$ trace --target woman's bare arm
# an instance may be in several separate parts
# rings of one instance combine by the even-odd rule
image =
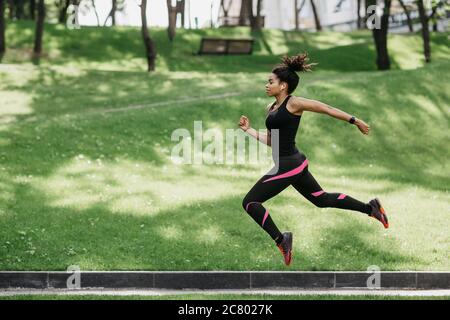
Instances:
[[[268,131],[268,129],[266,134],[258,132],[253,128],[250,127],[250,123],[249,119],[245,116],[241,116],[238,126],[244,131],[259,141],[269,146],[271,146],[271,144],[270,131]]]
[[[262,133],[258,131],[257,131],[253,128],[249,128],[249,129],[244,132],[246,132],[253,137],[259,141],[269,146],[271,146],[270,132],[267,129],[267,133]]]
[[[307,111],[319,113],[326,114],[337,119],[342,120],[348,122],[353,116],[337,108],[335,108],[319,101],[298,97],[293,98],[293,106],[295,109],[295,113],[300,112]],[[355,118],[355,124],[362,133],[367,135],[370,130],[370,126],[361,119]]]

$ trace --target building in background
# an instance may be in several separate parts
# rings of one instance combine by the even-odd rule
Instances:
[[[299,29],[304,30],[315,30],[316,26],[312,7],[311,0],[262,0],[262,7],[261,14],[264,18],[264,27],[268,28],[288,30],[292,30],[296,28],[295,8],[296,2],[298,7],[303,6],[299,16]],[[317,12],[322,26],[324,30],[346,31],[353,30],[357,28],[358,9],[357,0],[314,0]],[[230,26],[238,24],[242,0],[223,0],[224,7],[228,9],[227,18],[222,7],[219,10],[218,25],[221,26],[229,25]],[[406,24],[406,16],[403,9],[398,1],[393,1],[391,10],[392,16],[392,26],[399,26]],[[411,14],[412,18],[416,18],[418,14],[413,4],[414,0],[404,0],[404,3],[412,10]],[[365,17],[365,0],[361,1],[360,15]],[[256,11],[256,0],[253,0],[253,10]]]
[[[225,26],[238,26],[242,0],[185,0],[185,28],[205,28]],[[294,30],[296,26],[295,11],[295,2],[299,6],[304,5],[299,17],[299,30],[315,30],[315,20],[310,0],[261,0],[262,8],[261,12],[264,28],[290,30]],[[321,24],[324,30],[347,31],[357,29],[357,0],[314,0]],[[166,0],[153,0],[148,3],[147,17],[149,26],[158,27],[168,27],[168,13]],[[135,26],[140,26],[141,21],[139,4],[140,0],[125,0],[124,10],[116,14],[116,25]],[[390,28],[400,32],[407,32],[406,15],[398,0],[393,0],[390,21]],[[101,26],[111,10],[111,1],[103,0],[95,0],[97,11]],[[97,25],[96,13],[91,9],[80,15],[79,20],[81,25]],[[415,0],[402,0],[411,11],[410,16],[418,24],[418,13],[415,4]],[[365,0],[361,0],[361,16],[365,16]],[[253,9],[255,13],[257,0],[253,0]],[[177,19],[177,27],[181,27],[181,19]],[[227,9],[226,15],[222,7]],[[416,31],[421,27],[417,24]],[[250,25],[249,20],[244,25]],[[445,26],[439,29],[445,30]]]
[[[352,28],[346,25],[356,24],[357,12],[357,0],[315,0],[317,10],[321,23],[324,28],[337,26],[346,29]],[[299,6],[303,3],[303,0],[262,0],[262,9],[261,13],[264,18],[264,27],[268,28],[290,30],[295,29],[295,3]],[[219,25],[236,25],[239,18],[241,4],[241,0],[224,0],[224,6],[229,9],[226,18],[222,8],[219,13]],[[299,25],[300,29],[314,29],[315,25],[314,16],[310,0],[305,0],[304,5],[299,18]],[[256,1],[253,1],[254,11],[256,11]]]

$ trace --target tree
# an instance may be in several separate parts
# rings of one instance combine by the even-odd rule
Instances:
[[[42,50],[42,41],[44,29],[44,22],[46,13],[46,9],[45,5],[44,0],[38,0],[38,4],[37,11],[38,14],[36,24],[35,33],[35,37],[33,53],[35,58],[39,58],[41,54]]]
[[[125,7],[125,0],[112,0],[112,6],[110,11],[108,15],[105,20],[104,25],[105,26],[110,17],[112,26],[115,26],[116,24],[116,13],[120,11],[123,11]]]
[[[431,0],[431,9],[432,11],[429,18],[433,23],[433,31],[436,32],[438,31],[438,25],[437,23],[440,18],[448,16],[447,15],[447,13],[450,5],[450,1],[448,0]],[[444,10],[445,14],[441,14],[440,15],[439,10],[441,7],[448,8]]]
[[[36,3],[36,0],[30,0],[29,3],[29,9],[30,19],[35,20]]]
[[[403,0],[398,0],[404,11],[407,18],[407,22],[409,29],[410,32],[414,32],[413,23],[411,17],[410,12],[408,8],[404,2]]]
[[[380,19],[380,24],[372,28],[372,33],[374,40],[376,48],[377,54],[377,58],[376,62],[377,64],[378,70],[390,70],[390,60],[388,52],[387,41],[389,22],[391,4],[391,0],[383,0],[384,7],[382,9],[382,14],[380,18],[377,13],[376,19]],[[366,3],[368,7],[377,5],[377,0],[367,0]]]
[[[229,0],[228,2],[228,6],[225,6],[225,0],[221,0],[221,2],[220,6],[223,11],[224,15],[224,25],[227,26],[228,24],[228,13],[230,9],[232,4],[232,0]]]
[[[14,6],[16,19],[18,19],[19,20],[24,18],[24,10],[25,0],[14,0]]]
[[[142,0],[140,5],[141,11],[141,20],[142,22],[141,31],[146,52],[147,63],[148,65],[148,71],[154,71],[155,69],[156,51],[155,42],[151,39],[147,26],[146,7],[147,9],[147,0]]]
[[[256,17],[253,13],[253,0],[242,0],[240,13],[239,20],[239,26],[245,26],[250,24],[252,31],[261,31],[263,24],[263,19],[261,15],[262,4],[262,0],[257,0],[256,7]]]
[[[430,42],[429,25],[429,21],[435,17],[440,7],[445,6],[447,1],[441,1],[433,0],[431,4],[431,12],[429,16],[427,13],[427,8],[426,8],[423,0],[416,0],[416,5],[417,3],[421,23],[422,29],[422,33],[424,53],[426,63],[431,62],[431,51]]]
[[[7,0],[0,0],[0,63],[1,61],[6,49],[5,40],[5,18],[4,13],[5,15],[5,1]]]
[[[427,15],[423,1],[424,0],[417,0],[418,9],[421,23],[422,27],[422,34],[423,42],[424,54],[426,63],[432,62],[431,61],[431,50],[430,46],[429,25],[429,18]]]
[[[263,22],[261,14],[262,2],[262,0],[257,0],[256,12],[256,16],[251,15],[250,19],[251,23],[251,27],[252,31],[261,31],[261,30],[263,26]],[[251,13],[253,11],[252,9]]]
[[[112,27],[116,25],[115,16],[117,9],[117,0],[112,0],[112,6],[110,11],[106,19],[105,18],[104,26],[105,26],[109,18],[111,18]]]
[[[175,6],[172,6],[172,2],[171,0],[167,0],[168,16],[169,20],[168,31],[169,40],[171,41],[174,39],[176,32],[177,19],[178,13],[181,15],[181,24],[183,28],[184,26],[185,8],[185,0],[176,0],[176,2]]]
[[[318,31],[322,31],[322,28],[319,16],[317,10],[314,0],[310,0],[312,9],[314,16],[314,18],[317,32]]]
[[[11,21],[14,17],[14,0],[8,0],[9,15],[9,19],[11,19]]]
[[[93,0],[91,0],[91,4],[95,14],[97,22],[97,26],[100,26],[100,22],[97,10],[95,3],[95,1]]]
[[[170,0],[166,0],[167,4],[168,12],[169,25],[168,26],[168,36],[170,41],[174,41],[173,40],[176,34],[176,28],[177,12],[177,8],[176,6],[172,6],[172,1]]]
[[[295,16],[295,30],[300,30],[300,24],[299,17],[300,19],[300,14],[306,2],[306,0],[302,0],[302,3],[301,3],[299,8],[298,4],[298,0],[295,0],[294,4]]]
[[[363,0],[357,0],[357,29],[362,29],[363,24],[363,20],[361,16],[361,1]]]
[[[59,0],[58,4],[57,2],[58,10],[58,22],[64,24],[66,23],[67,19],[67,10],[69,6],[71,1],[69,0]]]

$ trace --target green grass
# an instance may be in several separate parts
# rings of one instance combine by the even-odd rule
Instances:
[[[359,43],[370,41],[369,33],[299,35],[277,31],[266,31],[269,54],[260,47],[252,57],[194,57],[190,54],[202,34],[217,32],[209,30],[181,31],[175,45],[183,50],[178,51],[163,44],[163,30],[153,32],[162,41],[157,73],[145,74],[139,36],[132,38],[133,29],[81,29],[82,35],[46,24],[46,47],[54,55],[35,66],[18,57],[6,56],[0,67],[0,270],[64,270],[70,265],[78,265],[83,270],[365,270],[372,264],[384,270],[448,270],[450,265],[448,224],[450,199],[448,151],[450,110],[450,62],[439,55],[449,51],[441,45],[448,35],[435,35],[433,43],[437,57],[433,64],[421,68],[418,46],[411,47],[411,57],[396,56],[395,70],[381,73],[372,71],[373,49],[369,46],[356,50]],[[280,255],[269,238],[241,208],[242,199],[264,171],[261,165],[174,165],[170,159],[172,130],[186,127],[192,134],[194,121],[202,119],[204,128],[235,128],[240,115],[247,114],[255,128],[264,128],[264,107],[271,101],[264,94],[263,87],[271,65],[277,63],[279,53],[296,50],[298,43],[275,37],[281,33],[289,37],[307,37],[305,44],[320,60],[318,72],[304,76],[301,85],[294,94],[321,100],[366,120],[372,127],[371,135],[363,137],[355,127],[321,115],[305,113],[296,142],[309,159],[311,171],[325,190],[343,192],[364,201],[379,196],[389,212],[391,228],[386,231],[378,222],[359,213],[314,207],[291,188],[265,203],[280,229],[294,231],[294,263],[289,269],[284,266]],[[195,102],[106,113],[101,110],[186,98],[199,98]],[[390,44],[400,52],[417,40],[417,36],[394,36]],[[28,32],[15,32],[14,50],[24,50],[31,36]],[[232,91],[241,95],[219,100],[201,100],[204,96]],[[26,30],[27,25],[8,24],[9,36],[15,29]],[[353,56],[345,52],[345,46],[353,46]]]
[[[368,71],[376,71],[376,56],[371,33],[366,31],[343,33],[330,32],[314,33],[287,31],[269,29],[254,33],[244,26],[236,28],[188,30],[180,29],[174,41],[169,42],[165,28],[151,28],[150,33],[156,44],[158,54],[156,64],[157,71],[175,71],[216,73],[259,72],[270,69],[284,53],[295,54],[308,50],[312,59],[320,63],[320,69],[337,72]],[[140,28],[122,27],[106,28],[86,27],[76,30],[68,30],[62,25],[46,24],[43,42],[43,58],[39,63],[43,65],[60,65],[108,70],[133,71],[145,71],[146,66]],[[413,69],[424,65],[420,32],[405,35],[391,34],[388,42],[393,69]],[[254,51],[253,55],[244,55],[237,58],[232,56],[203,56],[193,55],[199,50],[200,40],[203,36],[220,37],[251,37],[255,39]],[[6,37],[8,49],[4,58],[4,63],[29,62],[33,44],[34,24],[30,21],[20,21],[7,24]],[[431,33],[431,44],[434,61],[445,61],[450,54],[448,33]]]
[[[272,295],[268,294],[252,295],[241,294],[243,295],[231,294],[184,294],[182,295],[145,296],[139,295],[126,296],[98,295],[27,295],[5,296],[0,296],[0,300],[449,300],[450,296],[420,297],[396,296],[355,295],[350,296],[336,295],[292,295],[288,294],[284,295]]]

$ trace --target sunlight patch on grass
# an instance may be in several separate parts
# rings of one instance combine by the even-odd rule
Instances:
[[[353,37],[354,33],[330,32],[320,32],[309,35],[307,33],[306,37],[309,37],[311,41],[313,41],[317,49],[324,50],[340,46],[344,46],[364,43],[368,43],[366,38],[358,39],[358,40]],[[371,40],[370,38],[367,39]]]
[[[13,91],[0,91],[0,95],[2,100],[2,106],[0,110],[0,117],[7,116],[15,115],[32,114],[33,110],[31,106],[32,97],[21,92]]]
[[[404,97],[404,98],[408,100],[413,104],[424,110],[424,114],[430,114],[434,116],[435,117],[441,117],[442,115],[442,111],[428,98],[422,95],[414,94],[415,93],[411,93]]]
[[[289,50],[286,39],[283,34],[282,30],[271,29],[269,30],[265,30],[263,35],[267,36],[267,41],[274,55],[283,54],[287,53]]]
[[[391,56],[395,57],[395,61],[399,66],[400,69],[414,69],[423,66],[424,62],[423,54],[418,50],[411,50],[411,48],[422,48],[422,42],[420,37],[405,36],[405,35],[400,36],[394,35],[389,36],[388,48],[390,51]]]
[[[14,199],[14,190],[12,185],[6,181],[7,179],[3,177],[0,177],[0,205],[4,206],[3,205]]]
[[[51,200],[51,205],[57,207],[68,207],[80,210],[85,210],[93,206],[101,204],[107,206],[114,213],[129,213],[135,215],[155,215],[164,210],[199,201],[218,199],[243,192],[236,188],[235,182],[220,179],[220,175],[209,177],[202,174],[204,166],[189,166],[189,170],[184,170],[183,166],[167,165],[158,169],[146,163],[140,163],[127,160],[119,160],[115,163],[104,162],[99,159],[93,160],[80,155],[58,170],[48,178],[37,178],[32,182],[33,186],[47,193]]]
[[[197,238],[199,242],[201,242],[207,244],[213,244],[223,238],[223,232],[216,226],[210,226],[199,231]]]
[[[158,228],[159,230],[158,232],[161,237],[167,240],[178,240],[182,237],[183,233],[183,231],[178,227],[174,225],[170,225],[172,226],[162,226]]]

